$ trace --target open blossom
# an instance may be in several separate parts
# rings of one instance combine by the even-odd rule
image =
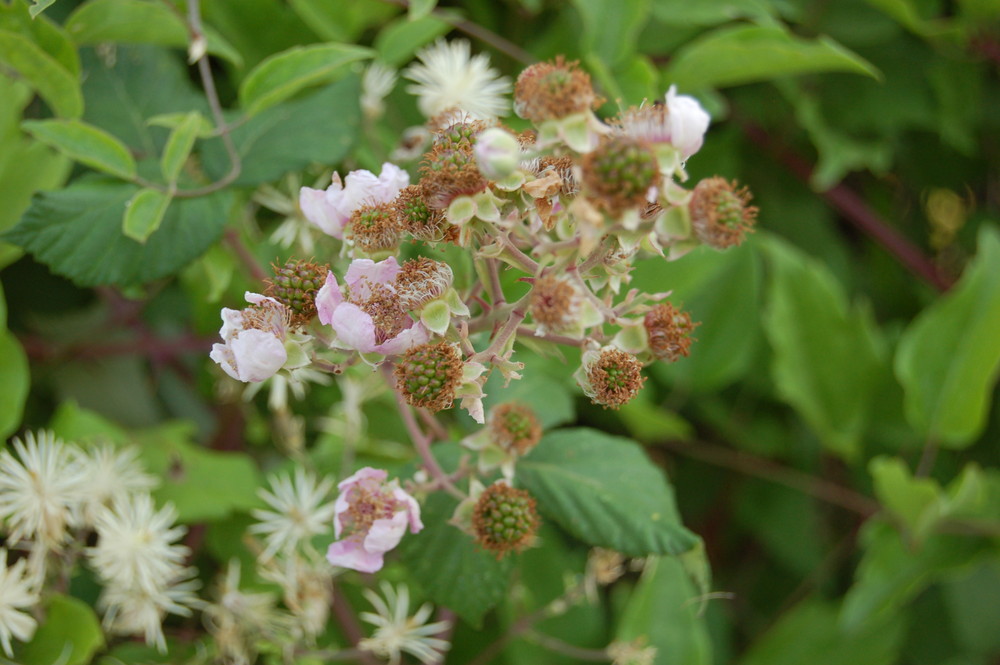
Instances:
[[[378,177],[366,170],[351,171],[342,182],[338,173],[333,174],[331,185],[325,191],[304,187],[300,189],[299,205],[306,219],[328,235],[343,240],[345,227],[350,220],[352,213],[363,205],[371,205],[391,202],[401,190],[409,184],[409,174],[394,164],[385,162]]]
[[[242,310],[223,308],[221,315],[224,322],[219,334],[224,340],[223,344],[214,344],[210,356],[232,378],[245,382],[261,382],[273,376],[287,361],[288,355],[284,344],[290,323],[290,311],[283,305],[272,298],[247,291],[245,298],[252,306]]]
[[[412,534],[423,529],[419,506],[413,498],[398,486],[398,481],[386,482],[387,471],[365,467],[337,485],[340,492],[335,504],[336,514],[334,521],[335,535],[341,539],[331,544],[327,553],[327,559],[333,565],[370,573],[376,572],[382,568],[384,554],[398,545],[408,526]]]
[[[8,657],[13,657],[11,641],[12,637],[20,641],[25,642],[31,639],[37,626],[37,620],[27,612],[39,602],[39,595],[26,571],[27,559],[20,559],[12,566],[7,566],[7,550],[0,547],[0,645]]]
[[[470,42],[463,40],[447,41],[440,39],[433,44],[420,50],[417,54],[418,64],[413,64],[405,70],[404,76],[415,83],[406,90],[418,96],[418,107],[426,117],[431,118],[450,110],[458,109],[478,119],[485,119],[506,115],[510,108],[504,96],[511,91],[511,82],[491,66],[488,56],[484,54],[471,55]]]
[[[429,338],[429,333],[422,323],[414,321],[403,309],[394,284],[401,267],[393,256],[377,263],[369,259],[355,259],[345,274],[346,289],[344,293],[333,272],[328,273],[326,282],[315,297],[319,320],[336,331],[338,346],[364,353],[399,354],[415,345],[425,343]]]

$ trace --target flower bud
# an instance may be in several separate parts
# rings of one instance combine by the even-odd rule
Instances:
[[[747,187],[739,188],[735,182],[729,184],[722,178],[717,176],[703,180],[694,188],[689,205],[693,230],[700,241],[716,249],[723,249],[741,244],[746,234],[752,231],[758,210],[755,206],[750,206],[751,195]]]
[[[434,344],[425,344],[409,349],[397,363],[395,373],[397,389],[411,406],[423,407],[435,412],[448,408],[452,405],[463,379],[463,364],[458,350],[454,345],[444,342]]]
[[[649,190],[659,184],[661,176],[656,156],[647,145],[625,136],[614,136],[605,141],[595,150],[585,155],[583,159],[583,178],[588,197],[599,207],[616,217],[628,209],[645,209]]]
[[[535,501],[526,490],[516,489],[501,481],[486,488],[480,496],[474,507],[472,517],[472,527],[479,544],[500,558],[512,551],[522,551],[530,544],[539,526],[539,520],[536,510]]]
[[[492,127],[482,132],[478,137],[475,144],[474,151],[477,163],[482,174],[490,180],[500,180],[512,174],[518,169],[521,159],[521,152],[518,139],[511,133],[498,127]]]
[[[286,306],[292,312],[292,326],[300,326],[306,324],[316,315],[315,295],[325,282],[328,266],[320,265],[310,262],[289,260],[282,267],[272,266],[275,274],[274,278],[266,281],[265,295],[274,299]]]
[[[689,355],[689,348],[694,339],[690,335],[698,324],[692,322],[689,314],[675,308],[669,303],[662,303],[653,307],[644,317],[643,324],[646,329],[649,349],[654,356],[669,362],[674,362]]]

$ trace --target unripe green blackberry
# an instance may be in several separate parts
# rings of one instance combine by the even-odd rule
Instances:
[[[457,145],[446,144],[434,146],[425,156],[420,168],[424,199],[430,209],[443,210],[458,196],[471,196],[487,189],[488,182],[480,172],[475,160],[471,145],[461,144]]]
[[[659,184],[661,178],[658,161],[653,151],[645,144],[625,136],[615,136],[606,140],[595,150],[585,155],[582,162],[583,178],[588,197],[611,215],[616,216],[631,208],[645,208],[649,189]]]
[[[397,382],[397,389],[411,406],[423,407],[435,412],[451,407],[462,378],[463,364],[458,350],[454,345],[444,342],[434,344],[425,344],[410,348],[396,364],[395,375]]]
[[[646,379],[641,375],[642,363],[633,355],[612,347],[606,347],[599,352],[588,352],[584,354],[583,363],[585,378],[581,385],[594,404],[599,404],[607,408],[617,409],[634,398]]]
[[[488,127],[487,122],[476,120],[467,120],[453,123],[446,127],[434,133],[433,142],[435,146],[469,151],[475,143],[477,135]]]
[[[740,244],[747,233],[752,231],[758,210],[755,206],[748,205],[752,197],[747,187],[739,188],[735,182],[729,183],[719,176],[701,180],[693,191],[689,206],[693,230],[700,241],[716,249],[721,249]]]
[[[526,490],[516,489],[500,480],[485,489],[474,506],[472,518],[472,526],[478,543],[501,558],[509,552],[523,550],[530,544],[538,528],[539,524],[535,501]]]
[[[306,324],[316,315],[315,296],[324,283],[329,269],[328,266],[299,260],[290,260],[280,267],[271,265],[275,274],[274,278],[265,282],[264,294],[280,302],[290,310],[292,315],[292,325],[297,326]]]
[[[521,72],[515,84],[514,99],[514,111],[519,116],[537,123],[587,111],[598,106],[601,101],[594,92],[589,74],[578,68],[576,61],[567,62],[559,55],[554,61],[533,64]]]
[[[442,210],[429,208],[424,196],[424,188],[420,185],[409,185],[399,192],[392,204],[400,228],[414,237],[421,240],[432,242],[436,242],[447,239],[452,228],[447,222]]]
[[[348,233],[356,247],[369,254],[395,249],[399,243],[400,228],[393,206],[388,203],[378,203],[373,205],[363,205],[352,213]]]
[[[505,450],[515,452],[519,455],[524,455],[538,443],[542,434],[542,429],[541,425],[532,409],[520,403],[513,402],[500,405],[491,410],[488,425],[491,440]]]

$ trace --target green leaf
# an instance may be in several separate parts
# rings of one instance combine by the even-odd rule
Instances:
[[[696,2],[676,2],[676,0],[653,0],[651,11],[658,21],[674,26],[709,26],[728,22],[741,18],[769,19],[775,10],[767,0],[700,0]]]
[[[970,651],[981,654],[996,653],[1000,648],[1000,631],[995,630],[1000,624],[1000,603],[995,602],[1000,596],[1000,561],[994,559],[975,569],[969,575],[945,582],[942,586],[943,594],[948,607],[952,632],[956,637],[960,644]]]
[[[854,631],[897,615],[906,604],[930,584],[957,571],[973,565],[989,556],[996,557],[996,545],[988,538],[965,535],[937,534],[930,536],[921,547],[915,548],[901,537],[900,533],[882,521],[870,520],[862,529],[861,538],[864,548],[864,554],[857,568],[855,583],[846,594],[840,622],[847,631]]]
[[[243,453],[225,453],[208,450],[190,441],[193,427],[190,422],[173,422],[139,433],[142,463],[151,472],[163,478],[163,483],[152,493],[158,504],[170,502],[177,508],[179,523],[195,523],[222,519],[237,511],[247,511],[262,505],[256,493],[260,480],[259,473],[249,456]]]
[[[420,533],[405,535],[399,547],[400,555],[415,579],[419,581],[425,592],[435,603],[447,606],[465,621],[476,627],[481,625],[484,614],[495,606],[506,596],[515,557],[509,556],[501,560],[478,546],[471,537],[448,523],[457,505],[457,501],[442,491],[429,496],[421,511],[424,528]],[[441,461],[449,470],[454,467],[459,453],[456,444],[435,446],[435,456],[447,457],[449,461]]]
[[[678,51],[664,72],[663,82],[676,84],[681,91],[730,86],[814,72],[843,71],[879,78],[878,70],[866,60],[827,37],[809,40],[795,36],[782,27],[742,25],[721,28],[699,38]]]
[[[536,499],[541,513],[587,544],[615,549],[630,556],[645,556],[651,554],[680,554],[696,546],[699,538],[682,526],[675,504],[672,490],[661,473],[634,442],[589,429],[562,429],[547,434],[533,451],[517,465],[517,478]]]
[[[307,97],[270,108],[255,116],[231,133],[242,160],[242,170],[234,185],[251,186],[276,180],[288,172],[301,169],[314,163],[325,165],[337,164],[347,153],[359,136],[360,110],[359,104],[360,84],[358,77],[350,76]],[[219,138],[205,141],[201,150],[206,171],[216,178],[222,177],[229,169],[229,158]]]
[[[437,0],[410,0],[408,8],[408,18],[412,21],[421,19],[428,15],[433,11],[437,4]]]
[[[251,71],[240,85],[239,96],[241,105],[248,115],[254,115],[287,99],[308,86],[332,82],[347,73],[352,63],[372,57],[373,51],[367,48],[346,44],[329,43],[309,46],[297,46],[267,58]]]
[[[99,58],[92,50],[85,51],[83,59],[86,75],[84,86],[86,105],[85,121],[112,133],[130,147],[139,160],[158,158],[168,135],[160,129],[150,127],[146,119],[165,114],[198,110],[207,115],[209,111],[205,97],[194,89],[182,61],[166,49],[153,46],[118,46],[116,50],[116,58],[112,61]]]
[[[168,139],[161,157],[161,171],[168,183],[175,183],[194,145],[195,141],[205,122],[204,118],[198,111],[193,111],[186,114],[182,120],[174,127]]]
[[[698,592],[688,577],[680,560],[666,557],[650,557],[644,567],[642,577],[630,596],[616,631],[615,640],[629,642],[643,638],[645,643],[657,649],[655,665],[709,665],[713,662],[710,635],[703,615],[699,615],[699,603],[695,602]]]
[[[172,130],[176,130],[188,122],[190,115],[196,116],[195,133],[196,138],[209,138],[214,134],[215,129],[211,121],[201,113],[196,111],[190,112],[181,112],[160,114],[152,117],[147,120],[147,125],[152,126],[165,127]]]
[[[573,0],[574,5],[580,13],[583,20],[582,48],[585,54],[598,56],[604,63],[613,66],[635,51],[639,32],[647,24],[650,5],[650,0]]]
[[[44,11],[50,6],[55,3],[56,0],[32,0],[33,4],[29,8],[29,12],[32,18],[36,17]]]
[[[66,28],[78,45],[87,45],[114,42],[129,44],[151,44],[174,47],[187,48],[190,40],[190,34],[182,18],[164,3],[139,0],[91,0],[77,8],[66,21]],[[208,52],[221,57],[239,67],[243,66],[242,56],[209,26],[204,26]]]
[[[388,24],[377,35],[374,42],[374,47],[378,53],[380,60],[393,67],[399,67],[411,59],[418,49],[449,31],[452,26],[440,19],[432,16],[428,16],[420,19],[411,21],[405,18],[399,19]]]
[[[126,203],[139,191],[135,186],[102,178],[83,178],[62,190],[38,194],[18,225],[0,237],[23,247],[55,272],[85,286],[104,284],[137,285],[171,275],[203,252],[220,237],[229,212],[230,196],[225,191],[205,197],[178,200],[167,210],[162,223],[164,231],[152,235],[143,246],[122,234],[122,217]]]
[[[53,59],[75,78],[80,76],[80,63],[76,45],[70,38],[64,29],[46,17],[39,19],[32,18],[30,9],[23,0],[15,0],[4,4],[0,4],[0,30],[6,30],[22,35],[30,40]]]
[[[801,665],[805,663],[812,665],[883,665],[896,662],[905,637],[905,626],[901,615],[891,616],[887,622],[872,622],[853,631],[846,631],[837,626],[838,606],[812,598],[801,603],[783,615],[772,628],[753,644],[739,665]]]
[[[51,146],[73,159],[99,170],[126,179],[133,179],[137,173],[136,162],[126,146],[112,135],[98,128],[78,120],[48,120],[32,121],[22,122],[22,127],[38,140]]]
[[[4,439],[17,430],[20,425],[30,385],[30,370],[27,356],[15,336],[5,329],[0,329],[0,439]]]
[[[937,481],[929,478],[914,478],[902,459],[880,456],[869,462],[869,470],[873,478],[876,497],[890,512],[897,516],[908,529],[917,543],[921,543],[942,515],[942,489]]]
[[[58,116],[68,118],[78,118],[83,112],[83,99],[77,74],[71,72],[29,38],[7,30],[0,29],[0,62],[16,71],[23,80],[34,88]]]
[[[92,608],[86,603],[76,598],[62,595],[54,595],[49,598],[46,607],[45,620],[37,629],[31,641],[16,651],[16,662],[26,665],[50,665],[57,663],[64,665],[84,665],[91,662],[92,657],[105,643],[104,636],[99,622]]]
[[[168,194],[149,188],[144,188],[136,193],[126,204],[122,224],[122,231],[124,235],[142,244],[158,229],[171,202],[171,198]]]
[[[961,280],[945,295],[921,313],[906,329],[899,343],[895,359],[895,372],[904,388],[907,419],[921,434],[948,447],[963,448],[973,443],[985,425],[989,406],[1000,369],[1000,275],[996,268],[1000,263],[1000,237],[995,229],[985,226],[979,237],[979,253],[968,266]]]
[[[765,331],[774,351],[772,372],[780,397],[793,406],[816,431],[827,448],[847,459],[855,458],[860,451],[860,438],[866,426],[869,402],[881,368],[880,343],[875,326],[866,310],[849,310],[843,290],[825,266],[775,238],[770,238],[766,248],[772,272],[764,321]]]
[[[329,41],[349,42],[356,41],[366,28],[383,25],[398,13],[398,7],[388,3],[380,3],[358,2],[354,0],[289,0],[289,4],[307,26],[324,40]]]

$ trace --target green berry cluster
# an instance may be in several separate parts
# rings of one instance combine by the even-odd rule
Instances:
[[[484,490],[475,506],[472,519],[472,524],[478,543],[486,549],[496,554],[498,559],[511,551],[521,551],[530,544],[539,525],[539,521],[535,507],[535,501],[526,490],[516,489],[502,482],[497,482]]]
[[[433,411],[439,411],[450,407],[455,398],[456,391],[461,382],[462,370],[462,362],[458,350],[451,344],[444,342],[434,344],[426,344],[414,347],[407,351],[397,363],[395,373],[398,389],[412,406],[423,407]]]
[[[645,206],[648,189],[660,183],[660,173],[657,158],[651,149],[644,144],[624,136],[617,136],[604,141],[597,149],[585,156],[583,163],[583,175],[589,196],[601,207],[613,214],[618,214],[627,209]]]
[[[282,303],[291,310],[293,317],[293,324],[300,325],[307,323],[316,313],[314,300],[317,292],[324,284],[328,270],[328,266],[302,261],[289,261],[279,267],[273,265],[274,279],[267,281],[264,294]]]

